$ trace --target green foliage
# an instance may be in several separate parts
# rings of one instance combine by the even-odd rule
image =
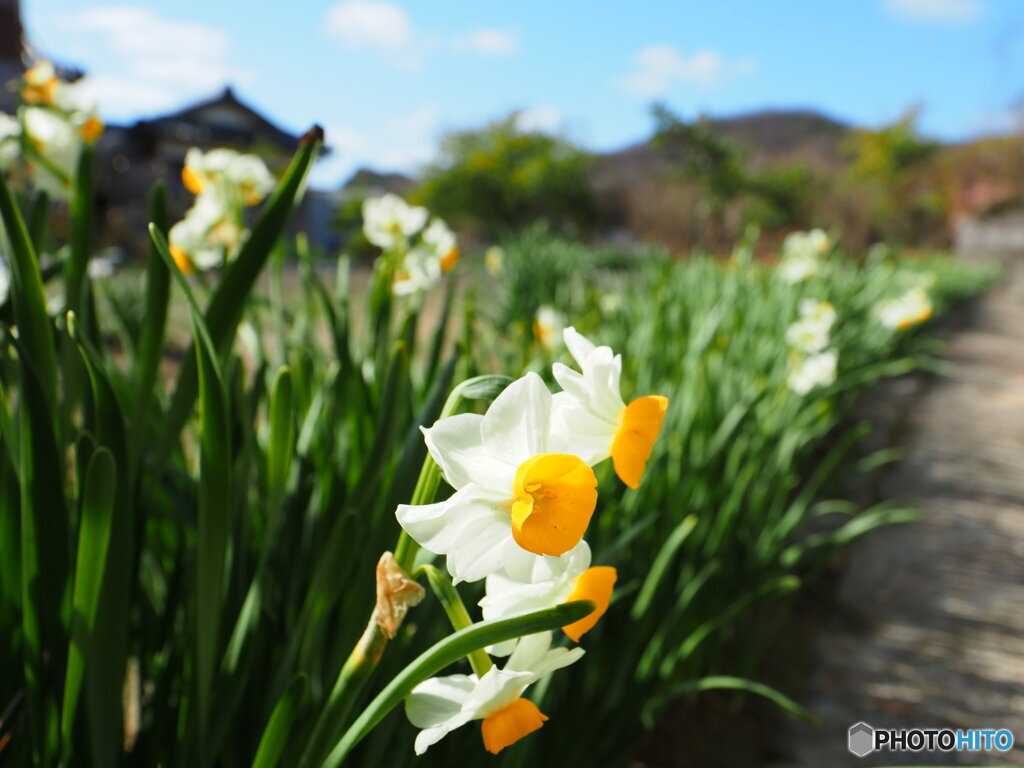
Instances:
[[[818,184],[812,173],[804,165],[794,164],[765,169],[753,175],[749,183],[752,199],[744,211],[744,217],[747,223],[756,225],[765,230],[799,229],[812,224],[811,211]]]
[[[563,231],[585,233],[595,226],[597,210],[588,185],[589,157],[564,139],[520,128],[517,114],[478,130],[455,132],[444,138],[439,159],[427,172],[414,197],[436,214],[453,224],[489,238],[543,219]]]
[[[13,766],[290,765],[414,765],[412,727],[392,710],[418,681],[445,668],[484,670],[486,644],[575,621],[592,605],[572,603],[503,621],[473,623],[478,587],[456,592],[426,554],[400,534],[393,514],[397,503],[431,503],[446,490],[418,430],[442,417],[487,405],[521,370],[567,359],[556,342],[543,350],[532,327],[540,305],[554,307],[588,336],[623,353],[627,394],[663,393],[671,398],[665,426],[640,491],[627,492],[602,468],[600,505],[587,536],[597,554],[619,569],[619,586],[608,614],[585,639],[587,661],[536,687],[550,725],[492,760],[469,727],[453,734],[417,764],[614,764],[672,699],[716,686],[764,696],[798,717],[806,714],[789,699],[751,679],[782,600],[833,550],[878,525],[907,519],[908,512],[889,504],[860,512],[835,529],[802,536],[857,433],[841,428],[851,403],[873,380],[927,362],[929,347],[917,336],[884,330],[871,313],[877,302],[928,279],[937,310],[982,288],[987,277],[941,259],[913,263],[880,254],[863,264],[838,259],[808,283],[790,285],[750,257],[752,243],[743,242],[731,262],[674,262],[659,251],[592,250],[533,227],[505,244],[504,274],[471,288],[489,300],[479,313],[451,280],[446,295],[398,302],[382,284],[354,302],[345,258],[331,276],[319,272],[301,238],[293,246],[282,236],[319,144],[315,133],[300,150],[233,263],[204,279],[184,278],[167,249],[165,194],[154,191],[145,285],[102,289],[89,277],[88,168],[77,178],[75,243],[64,261],[45,275],[36,258],[45,228],[23,224],[40,204],[17,199],[0,180],[0,214],[11,240],[12,306],[0,325],[0,705],[0,759]],[[801,297],[831,300],[843,320],[834,334],[841,361],[837,383],[802,399],[787,390],[785,330]],[[441,600],[425,600],[390,640],[374,620],[375,568],[387,549],[408,575],[427,580]],[[561,157],[558,142],[505,127],[503,157],[540,144],[542,158]],[[189,320],[183,357],[169,343],[172,310],[184,305]],[[46,276],[78,287],[62,307],[47,306]],[[285,294],[285,256],[296,257],[293,294]],[[453,342],[448,314],[461,312],[460,342]]]
[[[700,208],[706,223],[701,245],[715,248],[725,237],[727,208],[734,203],[743,203],[743,221],[771,230],[801,227],[810,223],[809,216],[814,193],[813,176],[805,166],[798,164],[778,165],[759,170],[751,170],[746,152],[738,144],[714,132],[705,118],[687,124],[662,105],[655,105],[652,110],[655,123],[654,144],[665,158],[680,172],[683,178],[697,184],[701,192]]]
[[[866,207],[877,238],[904,243],[911,242],[942,226],[947,214],[947,202],[933,185],[930,170],[939,145],[920,135],[917,127],[918,110],[910,110],[897,120],[876,130],[859,130],[853,133],[844,148],[851,159],[849,176],[856,192]]]

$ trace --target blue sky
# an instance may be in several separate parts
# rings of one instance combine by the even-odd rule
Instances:
[[[230,81],[241,95],[284,127],[300,132],[314,121],[323,125],[336,152],[315,171],[318,185],[334,186],[359,165],[410,171],[430,160],[445,130],[475,126],[518,109],[530,125],[559,130],[590,149],[611,150],[644,138],[650,132],[649,104],[659,99],[684,116],[734,114],[760,108],[810,107],[859,124],[874,125],[893,119],[910,105],[921,105],[923,130],[938,138],[955,139],[1014,126],[1014,106],[1024,94],[1024,4],[1014,0],[757,0],[600,2],[581,0],[489,2],[354,0],[148,0],[118,5],[72,0],[22,0],[29,38],[42,53],[84,68],[102,113],[111,123],[155,115],[212,94]]]

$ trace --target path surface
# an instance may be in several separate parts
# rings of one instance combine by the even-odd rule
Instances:
[[[951,377],[933,381],[911,410],[906,425],[905,460],[882,481],[882,496],[908,498],[921,512],[920,522],[882,529],[852,546],[838,587],[838,612],[815,639],[815,669],[802,702],[822,720],[819,728],[789,723],[783,741],[791,759],[772,764],[777,768],[841,768],[848,766],[945,765],[1024,765],[1024,269],[1014,271],[976,307],[967,328],[952,336],[947,356],[956,366]],[[881,728],[1009,728],[1018,742],[1009,753],[873,754],[860,760],[846,751],[847,728],[860,720]]]

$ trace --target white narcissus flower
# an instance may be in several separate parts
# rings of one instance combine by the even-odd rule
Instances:
[[[831,244],[829,237],[821,228],[809,231],[789,233],[783,242],[783,257],[804,256],[810,256],[817,257],[822,255],[827,251]]]
[[[224,148],[217,148],[204,153],[197,148],[191,148],[187,151],[182,172],[182,181],[186,188],[194,194],[200,195],[212,186],[217,186],[222,197],[231,200],[237,199],[241,204],[249,206],[258,204],[273,188],[276,182],[263,160],[255,155],[243,154]]]
[[[242,240],[242,231],[232,211],[213,186],[197,197],[193,205],[186,213],[184,218],[171,227],[169,235],[170,252],[180,270],[188,275],[195,268],[206,270],[220,265],[239,248]]]
[[[591,467],[568,447],[575,435],[553,436],[551,420],[552,396],[540,377],[531,373],[507,386],[483,415],[461,414],[440,420],[424,432],[426,446],[455,493],[445,501],[428,505],[399,505],[395,514],[402,528],[425,549],[447,557],[447,566],[455,582],[480,580],[499,569],[521,549],[537,554],[560,555],[578,545],[591,519],[597,501],[596,478]]]
[[[779,266],[780,273],[785,281],[792,283],[799,282],[817,274],[821,266],[821,258],[827,251],[831,244],[828,236],[822,229],[816,229],[808,232],[796,232],[788,234],[783,242],[781,260]]]
[[[32,105],[56,106],[58,101],[58,94],[64,84],[59,79],[51,62],[45,60],[41,60],[23,74],[23,83],[21,87],[21,98],[24,103]]]
[[[422,229],[426,223],[429,213],[426,208],[409,206],[400,196],[390,193],[377,198],[368,198],[363,203],[363,232],[369,242],[385,250],[401,249],[405,247],[408,238]]]
[[[443,220],[436,217],[423,232],[421,238],[423,243],[437,258],[441,273],[448,273],[458,262],[460,254],[455,235]]]
[[[817,388],[829,386],[835,382],[837,369],[837,352],[829,350],[801,358],[793,367],[788,378],[789,387],[797,394],[802,396]]]
[[[409,296],[413,294],[427,291],[437,283],[441,275],[441,264],[434,253],[421,246],[416,246],[407,252],[404,256],[400,267],[396,270],[392,284],[392,293],[396,296]]]
[[[596,346],[570,326],[563,334],[566,345],[583,372],[578,372],[560,363],[553,364],[553,375],[565,391],[554,395],[553,420],[557,434],[572,435],[575,448],[586,462],[593,465],[611,456],[617,476],[632,489],[638,488],[655,442],[660,432],[668,404],[668,398],[656,395],[641,396],[626,405],[620,394],[621,358],[606,346]]]
[[[479,602],[485,620],[509,618],[577,600],[590,600],[597,606],[590,615],[561,628],[575,643],[597,623],[608,609],[617,575],[615,568],[608,566],[591,567],[591,550],[584,540],[575,547],[561,556],[536,556],[524,551],[514,553],[507,557],[503,568],[487,577],[484,597]],[[487,649],[494,655],[504,656],[511,652],[514,640]]]
[[[799,306],[799,319],[790,325],[786,333],[787,343],[792,347],[802,352],[813,353],[822,351],[829,345],[830,331],[836,319],[836,313],[831,303],[826,301],[818,301],[814,299],[803,299]]]
[[[407,717],[414,726],[421,729],[414,743],[415,753],[419,755],[452,731],[474,720],[482,720],[482,736],[485,749],[494,754],[540,728],[548,718],[530,701],[522,697],[528,686],[550,673],[576,662],[585,652],[581,649],[551,648],[552,632],[542,632],[519,639],[504,668],[493,667],[481,677],[474,675],[453,675],[428,679],[414,688],[404,703]]]
[[[0,172],[5,172],[11,169],[19,159],[21,150],[20,143],[21,127],[19,121],[11,115],[0,113]]]
[[[82,140],[77,129],[69,120],[52,110],[40,107],[25,107],[21,111],[24,133],[37,156],[30,158],[30,175],[35,186],[45,191],[54,199],[68,199],[82,144]]]
[[[252,154],[238,154],[228,166],[226,173],[226,179],[234,186],[245,205],[250,206],[259,204],[274,188],[277,181],[262,159]]]
[[[499,246],[491,246],[485,251],[484,258],[485,267],[488,273],[493,276],[498,276],[504,271],[504,250]]]
[[[898,298],[886,300],[879,303],[876,312],[880,322],[888,328],[901,331],[926,321],[931,317],[933,310],[931,302],[926,292],[918,287],[908,291]]]
[[[402,255],[400,264],[395,271],[392,287],[393,294],[397,296],[405,296],[427,291],[435,285],[443,274],[449,271],[458,262],[459,254],[455,236],[442,220],[436,218],[423,232],[419,243]]]
[[[565,327],[565,318],[561,313],[549,306],[540,306],[537,311],[533,327],[534,336],[548,351],[553,351],[557,348],[559,339]]]

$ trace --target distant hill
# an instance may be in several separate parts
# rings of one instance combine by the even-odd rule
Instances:
[[[355,171],[351,177],[342,184],[340,192],[357,194],[359,197],[374,196],[390,193],[406,196],[411,189],[418,184],[416,180],[404,174],[395,172],[380,172],[363,167]]]
[[[748,151],[750,160],[754,167],[779,163],[802,162],[811,167],[836,168],[842,164],[841,143],[854,130],[852,126],[811,110],[765,110],[728,118],[709,119],[710,131],[733,141]],[[595,189],[599,194],[660,176],[666,165],[649,139],[617,151],[596,155],[592,176]]]

